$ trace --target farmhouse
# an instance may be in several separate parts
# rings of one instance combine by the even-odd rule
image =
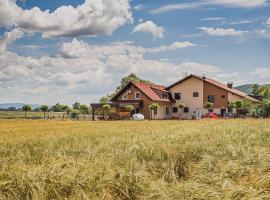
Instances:
[[[142,113],[146,119],[150,119],[150,116],[155,114],[155,119],[169,119],[181,116],[183,118],[189,119],[193,117],[200,119],[202,115],[206,114],[209,111],[203,107],[205,102],[209,102],[213,103],[213,111],[222,116],[228,111],[228,103],[237,100],[248,99],[255,103],[259,102],[259,101],[238,90],[234,89],[232,83],[224,84],[212,79],[191,74],[167,87],[150,83],[130,82],[115,95],[111,100],[112,105],[116,106],[116,115],[121,117],[126,112],[125,105],[133,105],[135,108],[134,113]],[[154,113],[150,113],[149,106],[153,103],[159,103],[159,109]],[[178,108],[178,103],[183,103],[185,106],[182,112]]]

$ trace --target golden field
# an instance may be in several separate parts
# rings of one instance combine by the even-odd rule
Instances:
[[[125,121],[111,122],[19,120],[0,120],[0,199],[33,199],[37,200],[48,199],[150,199],[192,199],[196,200],[243,199],[270,199],[270,119],[255,119],[237,120],[228,120],[173,121],[145,121],[139,122]]]

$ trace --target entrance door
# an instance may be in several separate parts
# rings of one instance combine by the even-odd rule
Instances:
[[[200,108],[197,108],[195,111],[195,119],[201,119],[201,117],[202,113]]]
[[[141,113],[140,112],[140,108],[136,107],[135,110],[135,114]]]
[[[226,109],[221,109],[221,117],[224,117],[226,112]]]

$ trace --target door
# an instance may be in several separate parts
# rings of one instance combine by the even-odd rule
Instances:
[[[195,111],[195,119],[201,119],[202,113],[200,108],[197,108]]]
[[[226,112],[226,109],[221,109],[221,117],[224,117]]]

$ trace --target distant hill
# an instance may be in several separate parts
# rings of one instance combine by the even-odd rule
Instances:
[[[243,85],[235,87],[235,89],[237,89],[247,94],[251,94],[252,93],[252,89],[254,85],[255,84],[245,84],[247,85]],[[261,86],[266,86],[270,87],[270,84],[266,84],[264,85]]]
[[[26,104],[24,103],[2,103],[1,105],[0,103],[0,108],[4,108],[5,109],[10,107],[14,107],[18,109],[19,108],[20,108],[24,105]],[[38,104],[30,104],[33,110],[34,109],[40,107],[40,105]]]

